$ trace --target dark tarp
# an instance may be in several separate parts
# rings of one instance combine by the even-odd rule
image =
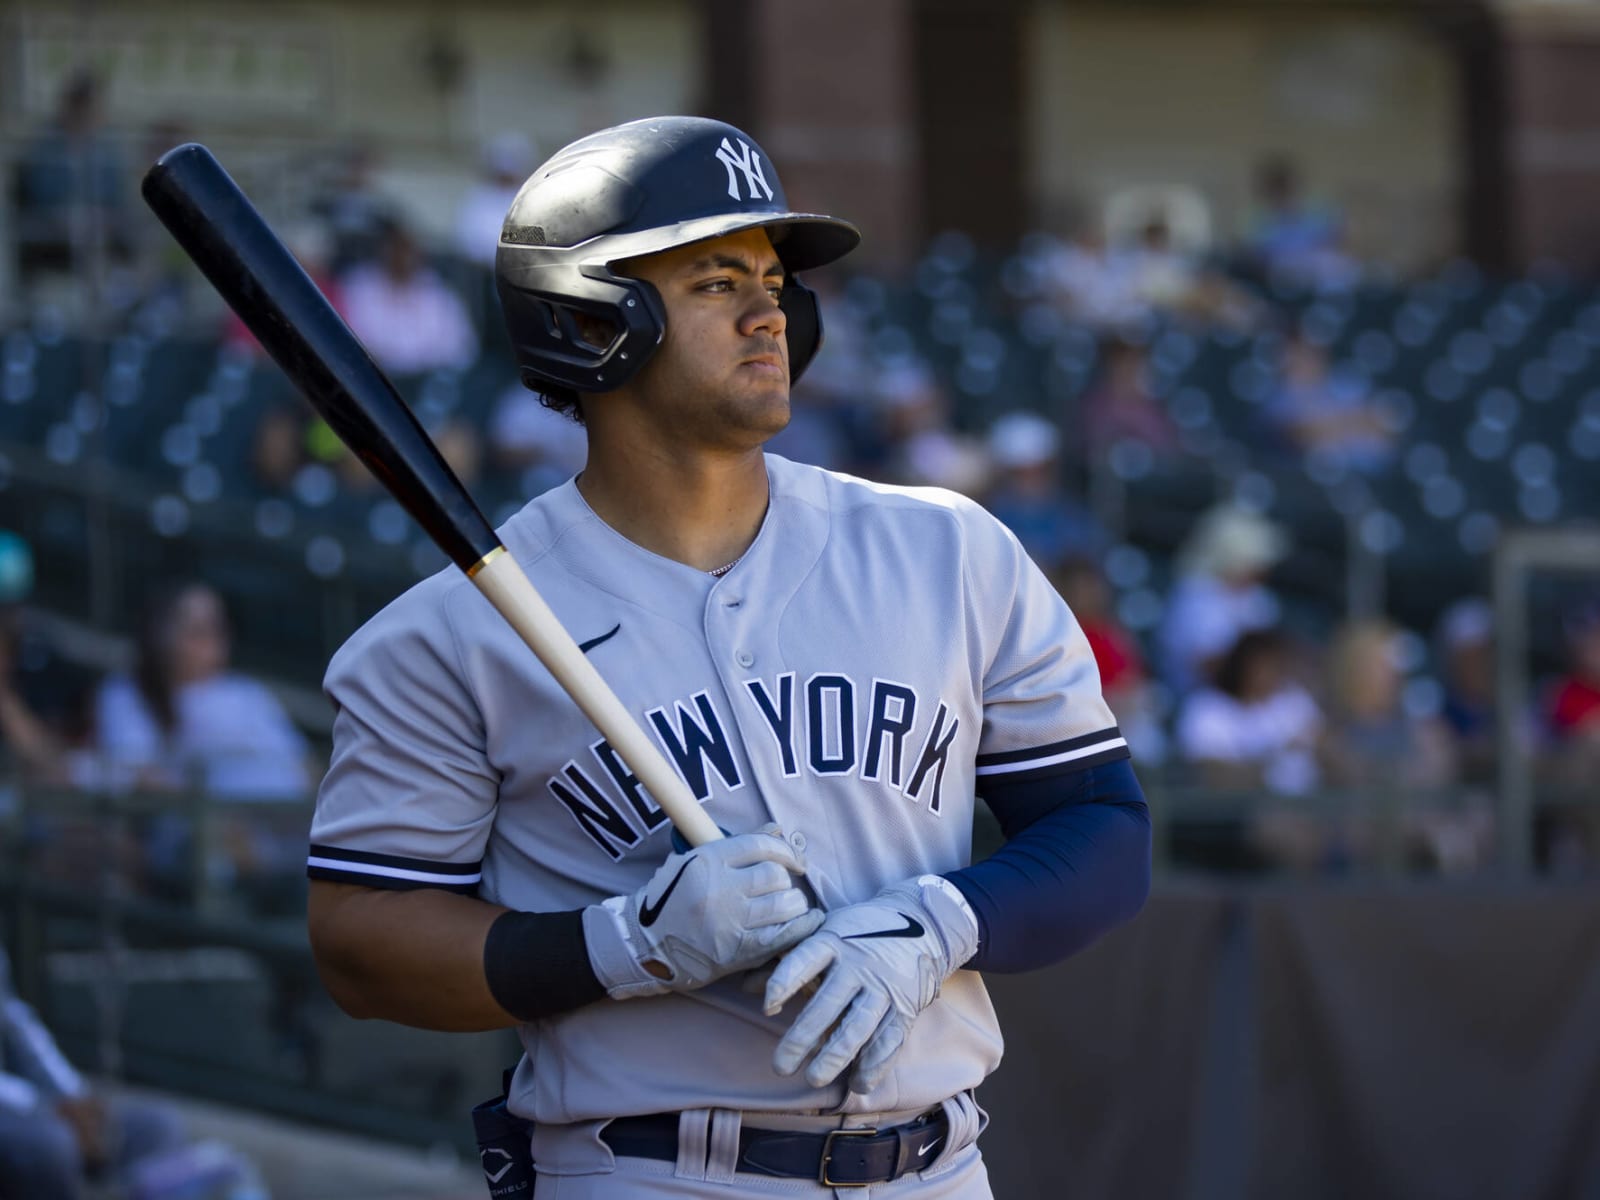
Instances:
[[[1006,1059],[979,1097],[994,1119],[982,1143],[999,1200],[1265,1200],[1358,1197],[1363,1200],[1600,1200],[1600,887],[1353,885],[1341,887],[1161,890],[1136,922],[1067,963],[1028,976],[987,978],[1006,1034]]]

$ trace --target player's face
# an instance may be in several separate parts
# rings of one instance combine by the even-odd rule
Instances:
[[[778,304],[785,274],[765,230],[753,229],[642,258],[627,264],[628,273],[654,284],[666,310],[666,336],[636,381],[649,412],[669,421],[675,432],[741,448],[760,444],[783,428],[789,418],[789,370],[786,319]]]

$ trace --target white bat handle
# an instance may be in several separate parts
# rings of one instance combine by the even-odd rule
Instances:
[[[690,790],[584,654],[508,551],[487,554],[469,578],[510,624],[640,780],[686,841],[696,846],[721,838],[722,834]]]

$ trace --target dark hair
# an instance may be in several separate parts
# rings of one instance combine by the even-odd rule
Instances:
[[[207,583],[195,580],[164,584],[152,594],[143,611],[138,632],[134,683],[164,734],[171,734],[177,728],[176,689],[173,674],[171,638],[178,607],[185,596],[195,591],[216,592]]]
[[[1287,653],[1288,645],[1283,635],[1275,630],[1254,630],[1243,633],[1220,661],[1215,669],[1213,681],[1216,688],[1228,695],[1237,698],[1241,695],[1248,669],[1258,660],[1276,655],[1281,657]]]
[[[559,387],[540,387],[537,393],[543,405],[571,419],[580,425],[585,424],[581,396],[573,390]]]

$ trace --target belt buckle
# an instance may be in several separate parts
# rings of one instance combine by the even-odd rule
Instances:
[[[861,1129],[840,1129],[829,1131],[825,1137],[819,1171],[819,1183],[823,1186],[845,1188],[865,1188],[871,1186],[871,1181],[851,1182],[834,1181],[829,1178],[828,1171],[832,1156],[834,1141],[842,1137],[874,1137],[880,1132],[875,1128],[863,1128]]]

